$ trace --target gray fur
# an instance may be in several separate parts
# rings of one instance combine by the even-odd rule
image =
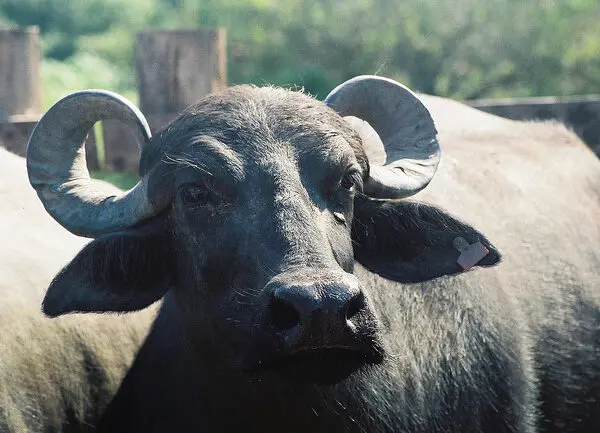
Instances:
[[[66,317],[51,321],[41,313],[40,306],[45,291],[55,273],[71,259],[88,241],[67,232],[47,214],[27,180],[25,160],[0,148],[0,334],[0,432],[59,432],[90,431],[109,402],[126,372],[154,314],[154,308],[138,315]]]
[[[169,200],[173,205],[140,227],[97,239],[85,247],[51,283],[43,307],[50,316],[80,311],[134,311],[164,296],[158,317],[103,418],[103,431],[320,432],[595,432],[599,430],[600,368],[599,215],[600,163],[577,137],[561,125],[521,123],[498,118],[448,100],[426,96],[421,97],[436,123],[443,154],[436,178],[410,202],[376,202],[359,194],[354,198],[354,233],[333,216],[334,202],[320,196],[320,183],[329,173],[349,164],[366,174],[370,164],[382,154],[371,132],[360,139],[341,118],[316,100],[279,89],[241,87],[209,97],[189,109],[150,142],[142,154],[141,171],[148,174],[149,202]],[[304,280],[328,281],[352,267],[378,320],[376,331],[385,351],[384,363],[364,367],[333,386],[289,382],[270,370],[254,375],[241,368],[265,336],[264,311],[268,304],[267,282],[294,272]],[[461,274],[451,242],[458,235],[487,245],[495,259]],[[203,182],[209,193],[199,209],[185,207],[178,190],[191,182]],[[350,209],[337,209],[350,219]],[[352,257],[363,257],[351,267]]]

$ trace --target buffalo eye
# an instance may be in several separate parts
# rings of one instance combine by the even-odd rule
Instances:
[[[331,210],[334,218],[337,222],[347,226],[351,216],[353,199],[356,192],[362,192],[362,178],[360,173],[361,172],[353,168],[347,170],[341,178],[334,193],[331,196],[331,200],[332,206]]]
[[[214,198],[210,191],[204,186],[196,184],[186,184],[179,187],[179,192],[182,202],[186,205],[190,207],[200,206],[209,204],[214,201]]]
[[[341,187],[345,189],[351,190],[355,187],[355,183],[353,179],[351,178],[345,177],[340,184],[340,188]]]
[[[358,190],[360,191],[362,188],[361,176],[357,171],[353,170],[354,171],[349,171],[345,173],[340,182],[340,188],[347,190],[351,192],[355,192]]]

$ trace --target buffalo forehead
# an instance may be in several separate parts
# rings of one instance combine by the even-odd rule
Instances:
[[[267,171],[282,164],[292,163],[299,170],[318,171],[318,161],[333,168],[343,164],[347,165],[355,159],[354,150],[360,147],[360,141],[351,128],[338,116],[321,103],[303,94],[275,88],[258,88],[243,86],[218,95],[208,97],[188,109],[172,124],[158,135],[150,147],[161,147],[162,162],[193,166],[208,171],[222,167],[234,177],[243,178],[248,170]],[[144,151],[151,153],[152,148]]]

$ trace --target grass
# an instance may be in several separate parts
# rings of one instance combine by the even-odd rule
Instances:
[[[91,173],[91,177],[96,179],[100,179],[108,182],[122,189],[127,190],[131,188],[138,182],[139,178],[136,173],[123,173],[100,171],[95,171]]]
[[[130,189],[138,182],[139,178],[137,174],[131,173],[110,172],[108,171],[100,170],[91,172],[91,177],[95,179],[100,179],[111,183],[121,189],[126,190]],[[103,132],[101,122],[97,122],[94,126],[94,131],[96,138],[96,145],[100,167],[104,167],[105,156],[103,140]]]

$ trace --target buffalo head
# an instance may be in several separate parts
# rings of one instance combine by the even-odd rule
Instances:
[[[276,88],[236,87],[207,97],[187,110],[153,138],[142,114],[124,98],[106,91],[84,91],[67,96],[48,111],[36,128],[29,143],[27,158],[30,180],[49,213],[70,232],[94,238],[52,282],[42,308],[50,317],[72,312],[123,312],[141,309],[164,297],[161,314],[177,331],[173,337],[200,356],[209,357],[233,370],[265,375],[275,372],[296,380],[335,383],[360,368],[381,363],[386,356],[378,317],[367,289],[353,274],[355,259],[374,272],[406,283],[459,272],[453,240],[458,234],[471,242],[480,241],[493,253],[479,264],[494,264],[498,259],[491,245],[473,230],[433,207],[399,200],[417,193],[429,183],[441,158],[436,130],[428,112],[415,95],[398,83],[378,77],[357,77],[336,88],[323,103],[301,93]],[[130,191],[109,190],[90,179],[85,163],[83,140],[95,121],[114,118],[133,124],[146,138],[140,162],[141,181]],[[387,161],[382,167],[369,163],[361,138],[343,116],[361,118],[373,126],[384,144]]]

